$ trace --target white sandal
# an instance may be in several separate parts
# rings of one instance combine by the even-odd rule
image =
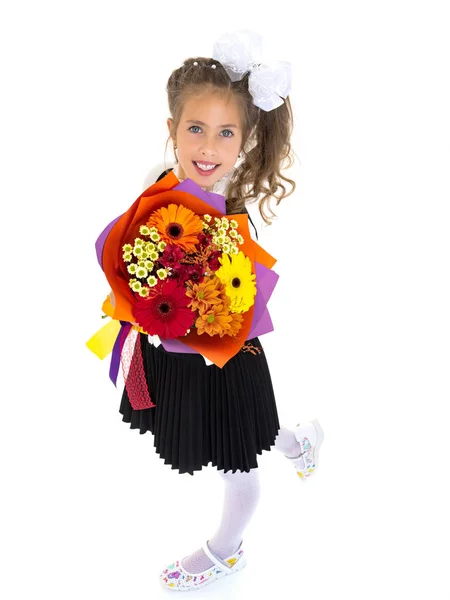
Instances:
[[[319,450],[324,438],[324,433],[317,419],[315,419],[303,425],[298,424],[294,430],[295,436],[300,445],[302,450],[300,455],[296,457],[290,457],[285,455],[287,459],[293,462],[298,475],[303,481],[314,473],[318,467],[318,456]]]
[[[214,565],[214,566],[202,572],[195,574],[191,574],[182,567],[181,563],[183,559],[179,560],[171,564],[160,573],[160,580],[165,588],[175,591],[188,591],[197,589],[206,585],[222,577],[236,573],[246,566],[246,559],[244,555],[244,551],[241,549],[242,541],[235,553],[226,559],[223,560],[215,556],[210,550],[207,542],[203,544],[202,549]]]

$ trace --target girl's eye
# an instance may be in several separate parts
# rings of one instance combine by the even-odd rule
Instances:
[[[197,133],[196,131],[192,131],[195,127],[196,129],[200,129],[200,127],[195,125],[188,128],[190,129],[188,130],[193,132],[191,133]],[[233,137],[234,135],[234,133],[230,130],[223,130],[223,132],[227,132],[231,134],[232,135],[228,135],[222,137]]]

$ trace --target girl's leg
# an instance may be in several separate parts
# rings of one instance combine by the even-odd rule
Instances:
[[[260,497],[260,485],[258,467],[246,472],[236,471],[235,473],[219,471],[225,483],[225,496],[221,523],[215,535],[208,540],[208,545],[212,553],[222,559],[229,557],[237,550],[242,540],[242,535],[254,512]],[[213,564],[201,548],[182,560],[182,565],[189,573],[198,573],[212,567]]]
[[[301,447],[295,436],[294,432],[282,426],[281,425],[278,435],[275,440],[275,448],[280,451],[285,455],[289,457],[298,457],[302,452]]]

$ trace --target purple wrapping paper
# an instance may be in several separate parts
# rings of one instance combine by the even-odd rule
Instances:
[[[102,257],[104,244],[107,237],[109,233],[114,225],[122,215],[120,215],[112,221],[103,231],[98,238],[95,244],[96,251],[98,262],[102,268]]]
[[[187,192],[197,197],[201,200],[217,210],[222,214],[225,214],[226,210],[226,204],[225,197],[222,195],[205,191],[192,180],[190,179],[185,179],[185,180],[173,188],[174,190]]]
[[[257,288],[257,292],[255,298],[255,305],[252,323],[248,336],[248,340],[268,332],[273,331],[273,325],[267,309],[267,304],[272,294],[279,277],[277,273],[263,265],[259,263],[255,262]]]

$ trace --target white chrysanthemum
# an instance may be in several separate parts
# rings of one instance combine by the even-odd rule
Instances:
[[[162,268],[161,268],[159,269],[158,269],[156,273],[157,273],[158,278],[162,280],[167,278],[168,272],[166,269]]]
[[[230,254],[231,248],[230,244],[226,243],[222,246],[222,251],[227,254]]]
[[[238,222],[235,220],[233,219],[229,221],[230,227],[234,229],[236,229],[238,226]]]
[[[210,222],[212,218],[211,215],[207,214],[206,213],[203,217],[204,220],[208,223]]]
[[[242,245],[244,243],[244,239],[242,235],[240,233],[237,238],[238,242],[238,243]]]
[[[144,298],[149,296],[149,293],[150,291],[148,287],[142,287],[139,291],[139,295]]]
[[[155,244],[151,242],[147,242],[145,246],[145,251],[149,253],[156,250],[156,248]]]
[[[231,254],[234,255],[240,254],[239,253],[239,249],[236,245],[232,245],[231,248]]]
[[[138,245],[133,248],[133,253],[136,257],[140,257],[143,251],[143,247],[139,245]]]
[[[217,228],[221,227],[221,219],[216,217],[214,219],[214,223]]]
[[[149,253],[149,259],[154,262],[154,261],[158,260],[159,257],[159,253],[157,251],[153,251]]]
[[[158,242],[160,241],[160,237],[157,231],[153,231],[150,233],[150,237],[153,242]]]
[[[134,281],[131,286],[131,288],[134,292],[138,292],[142,289],[142,285],[140,281]]]
[[[131,263],[133,264],[128,265],[127,269],[130,274],[135,274],[137,269],[137,265],[135,263]]]
[[[144,267],[138,266],[136,270],[136,277],[140,279],[143,279],[147,277],[148,275],[148,270]]]
[[[123,260],[126,262],[130,262],[132,260],[132,256],[131,252],[127,253],[126,251],[123,255]]]
[[[226,217],[222,217],[221,222],[222,225],[221,225],[226,231],[229,227],[229,221]]]
[[[141,225],[139,230],[142,235],[146,236],[150,235],[150,230],[147,225]]]
[[[222,246],[225,242],[224,236],[219,236],[221,235],[217,236],[216,237],[216,243],[220,246]]]
[[[131,253],[133,249],[133,246],[130,244],[125,244],[122,248],[123,252],[126,253]]]
[[[143,246],[145,242],[140,238],[136,238],[134,242],[134,246],[136,247],[137,246]]]
[[[139,258],[143,260],[147,259],[149,257],[149,253],[148,252],[144,250],[140,255]]]
[[[230,229],[228,232],[228,234],[230,237],[231,238],[237,238],[238,234],[236,230],[234,229]]]
[[[166,246],[167,245],[165,241],[160,241],[157,246],[157,250],[161,253],[163,252]]]
[[[148,270],[150,272],[152,271],[154,267],[154,263],[152,261],[148,260],[146,260],[144,265]]]
[[[151,287],[155,286],[157,284],[158,280],[155,276],[152,275],[148,277],[147,280],[148,285]]]

